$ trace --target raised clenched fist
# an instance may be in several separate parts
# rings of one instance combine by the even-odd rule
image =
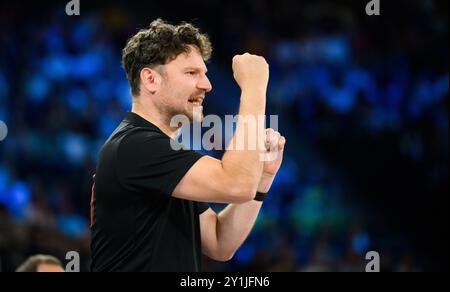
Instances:
[[[234,78],[240,87],[242,91],[266,92],[268,84],[269,76],[269,65],[263,57],[246,53],[242,55],[236,55],[233,59],[232,65]]]

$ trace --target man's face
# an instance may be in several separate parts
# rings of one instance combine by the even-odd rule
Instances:
[[[202,122],[203,114],[203,109],[202,104],[206,93],[212,90],[211,83],[206,75],[207,69],[205,64],[201,55],[196,47],[190,46],[190,52],[181,54],[175,59],[169,63],[161,67],[162,75],[162,80],[158,94],[160,101],[161,109],[168,115],[170,119],[176,115],[184,115],[188,117],[190,121]]]

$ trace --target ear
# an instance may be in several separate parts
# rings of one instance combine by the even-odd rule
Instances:
[[[141,85],[143,90],[145,88],[146,90],[153,94],[156,92],[159,86],[160,82],[160,77],[161,77],[157,71],[150,68],[143,68],[140,73]]]

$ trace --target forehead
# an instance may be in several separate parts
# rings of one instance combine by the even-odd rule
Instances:
[[[193,46],[189,46],[190,49],[185,53],[178,55],[175,59],[170,62],[166,64],[166,67],[170,67],[180,69],[185,69],[189,68],[194,69],[200,69],[204,71],[207,71],[205,63],[202,57],[202,56],[197,48]]]

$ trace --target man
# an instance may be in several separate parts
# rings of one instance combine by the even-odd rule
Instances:
[[[211,54],[211,45],[207,37],[190,24],[172,25],[156,19],[148,28],[139,32],[129,40],[123,51],[123,65],[130,83],[133,100],[132,110],[113,133],[101,150],[91,199],[92,239],[92,271],[201,271],[201,253],[215,260],[226,261],[230,259],[248,235],[254,224],[262,204],[263,194],[267,193],[280,166],[285,140],[280,134],[272,130],[259,129],[258,133],[253,132],[248,122],[238,123],[231,145],[239,136],[245,137],[243,150],[226,151],[221,161],[189,150],[173,150],[171,145],[180,129],[169,125],[175,115],[185,115],[191,120],[201,120],[201,115],[194,115],[194,109],[201,112],[203,100],[212,87],[206,75],[207,71],[205,64]],[[269,76],[268,64],[262,57],[246,54],[233,57],[234,77],[242,91],[239,115],[245,117],[255,117],[265,114],[266,94]],[[276,160],[264,163],[259,155],[263,152],[247,146],[255,142],[266,144],[271,153],[279,153]],[[208,207],[207,202],[226,203],[231,204],[218,214]]]
[[[30,257],[22,264],[16,269],[16,272],[65,272],[61,262],[55,257],[48,255],[35,255]]]

